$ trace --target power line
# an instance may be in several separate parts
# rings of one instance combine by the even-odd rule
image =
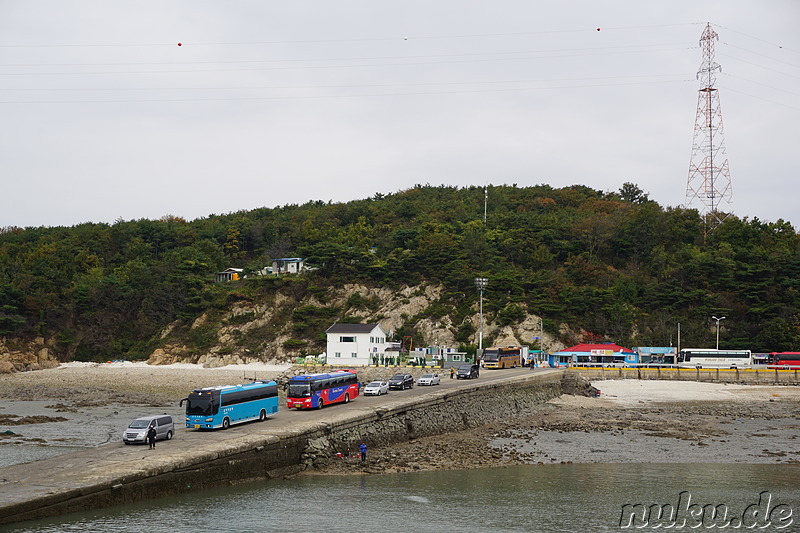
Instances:
[[[607,87],[645,85],[655,83],[689,83],[695,81],[692,79],[679,79],[681,80],[642,82],[568,85],[541,87],[528,87],[466,90],[460,91],[445,91],[378,93],[371,93],[340,95],[306,95],[233,97],[197,98],[152,99],[83,100],[63,101],[0,101],[0,105],[17,104],[74,104],[97,103],[148,103],[171,102],[208,101],[295,100],[356,98],[367,97],[419,96],[430,95],[441,95],[491,93],[538,90],[556,90],[580,88]]]
[[[439,54],[395,56],[366,56],[339,58],[268,59],[238,60],[194,61],[149,62],[79,63],[14,63],[0,64],[0,67],[32,67],[55,66],[116,66],[167,65],[219,64],[305,62],[344,61],[390,60],[407,59],[488,56],[551,53],[614,50],[627,49],[631,52],[646,52],[648,48],[659,47],[681,47],[679,48],[667,48],[667,50],[688,48],[694,45],[690,43],[663,43],[648,45],[630,45],[610,47],[573,48],[561,49],[524,50],[512,51],[464,53],[454,54]]]
[[[727,30],[764,43],[783,50],[786,50],[793,53],[800,54],[800,51],[795,50],[791,48],[786,47],[780,44],[758,37],[724,26],[716,24],[717,27],[726,29]]]
[[[325,69],[361,68],[378,67],[409,66],[471,63],[552,59],[557,59],[571,57],[587,57],[609,55],[604,53],[596,54],[563,54],[548,56],[470,59],[443,61],[423,61],[365,64],[337,65],[291,66],[281,67],[226,68],[218,69],[184,70],[149,70],[127,71],[51,72],[0,73],[0,76],[28,76],[69,75],[104,75],[137,74],[199,73],[216,72],[272,71],[306,69],[312,70]],[[647,50],[645,52],[669,51],[689,49],[690,48],[674,48]],[[613,54],[643,53],[643,50],[630,50],[624,52],[620,51]]]
[[[477,80],[457,82],[424,82],[402,83],[364,84],[293,85],[249,86],[205,87],[140,87],[84,88],[0,88],[0,92],[40,92],[115,91],[145,91],[168,90],[194,91],[203,90],[300,90],[315,89],[362,88],[433,86],[452,86],[498,84],[548,83],[557,82],[611,80],[645,78],[658,78],[680,76],[684,77],[685,73],[676,73],[674,74],[657,74],[622,76],[587,77],[571,78],[546,78],[523,80]]]
[[[347,38],[284,40],[261,41],[191,42],[179,41],[182,46],[241,46],[287,44],[302,44],[325,43],[355,42],[397,41],[443,39],[480,38],[506,37],[571,33],[596,32],[603,28],[592,27],[557,30],[463,34],[438,35],[369,37]],[[25,44],[21,43],[9,44],[0,44],[0,48],[47,48],[70,47],[144,47],[175,46],[177,42],[170,43],[160,42],[158,43],[75,43]],[[681,23],[639,26],[628,26],[608,27],[605,31],[620,30],[647,29],[702,24],[694,22],[692,23]]]

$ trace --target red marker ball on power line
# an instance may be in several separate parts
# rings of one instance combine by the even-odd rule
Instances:
[[[179,46],[182,46],[182,44],[183,43],[179,42],[178,41],[177,46],[181,47]]]
[[[600,30],[601,32],[601,28],[597,28],[598,33]]]

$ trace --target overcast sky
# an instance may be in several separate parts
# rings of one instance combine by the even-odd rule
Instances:
[[[0,227],[53,226],[175,216],[191,220],[209,215],[318,200],[340,202],[400,191],[421,184],[465,186],[500,184],[567,186],[577,184],[612,192],[633,181],[664,207],[684,204],[699,87],[696,74],[703,59],[698,42],[707,21],[717,30],[716,60],[723,68],[718,80],[733,193],[733,210],[738,216],[773,221],[783,218],[800,227],[797,205],[800,126],[800,4],[797,0],[543,1],[517,0],[476,0],[214,1],[0,0]]]

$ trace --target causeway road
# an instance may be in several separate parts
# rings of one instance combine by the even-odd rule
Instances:
[[[225,457],[232,451],[250,449],[260,444],[316,428],[321,424],[344,420],[360,413],[373,412],[378,408],[399,407],[425,396],[478,387],[500,380],[524,380],[528,377],[544,378],[548,374],[562,374],[561,370],[519,368],[499,370],[482,370],[479,378],[470,380],[450,379],[449,372],[441,373],[441,385],[420,387],[398,391],[381,396],[360,396],[347,404],[334,404],[318,410],[289,410],[282,404],[278,412],[262,422],[252,422],[233,426],[227,430],[201,431],[184,428],[181,417],[177,418],[175,437],[169,441],[159,441],[153,451],[145,445],[125,445],[121,440],[100,446],[24,464],[18,464],[0,468],[0,524],[12,522],[20,504],[37,500],[61,501],[74,497],[87,495],[92,487],[107,486],[151,473],[191,467],[199,461],[210,456]],[[120,436],[124,428],[119,428]]]

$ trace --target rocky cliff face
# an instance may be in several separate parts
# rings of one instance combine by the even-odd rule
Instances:
[[[152,364],[196,363],[211,367],[258,362],[269,363],[285,363],[300,355],[315,355],[325,351],[324,331],[345,316],[363,323],[378,323],[399,342],[401,335],[413,335],[414,345],[458,347],[468,334],[467,343],[477,345],[480,320],[477,304],[468,309],[457,310],[458,304],[445,296],[445,287],[438,285],[417,285],[392,288],[359,284],[347,284],[336,288],[299,290],[290,284],[282,288],[258,297],[246,296],[232,300],[229,304],[210,308],[189,324],[176,322],[163,329],[147,361]],[[55,367],[68,355],[56,353],[55,339],[38,338],[30,341],[0,339],[0,372],[13,372]],[[524,304],[515,304],[522,312],[512,325],[499,325],[492,313],[484,312],[484,345],[532,345],[534,337],[540,337],[540,317],[530,312]],[[557,340],[545,333],[543,337],[545,348],[552,350],[564,347]],[[456,340],[459,330],[462,336]]]
[[[42,337],[39,337],[30,342],[19,343],[12,348],[8,344],[6,339],[0,339],[0,373],[8,373],[20,371],[29,371],[57,367],[59,363],[52,354],[51,351],[54,341],[52,340],[48,341]]]
[[[152,364],[169,364],[179,362],[197,363],[212,367],[255,362],[276,363],[286,362],[299,355],[315,355],[325,351],[307,337],[321,338],[328,327],[337,321],[336,316],[318,320],[311,332],[306,332],[306,339],[300,341],[297,332],[298,321],[292,318],[295,309],[337,310],[364,323],[379,323],[384,330],[390,333],[403,329],[407,331],[412,330],[416,344],[456,347],[461,343],[455,340],[458,329],[465,322],[474,333],[469,341],[477,345],[480,320],[477,305],[460,323],[454,323],[453,315],[437,313],[426,316],[426,311],[440,300],[445,288],[439,285],[406,286],[398,289],[368,286],[360,284],[348,284],[328,291],[323,295],[305,295],[299,298],[280,291],[269,302],[261,301],[238,302],[215,318],[206,313],[194,321],[190,329],[211,328],[214,338],[213,345],[200,354],[193,352],[172,334],[173,324],[162,333],[163,345],[152,353],[148,361]],[[540,336],[540,317],[529,313],[522,307],[526,315],[519,322],[506,326],[497,325],[488,314],[484,313],[483,339],[490,339],[497,345],[530,345],[533,339]],[[553,338],[544,333],[544,345],[553,350],[563,346]]]

